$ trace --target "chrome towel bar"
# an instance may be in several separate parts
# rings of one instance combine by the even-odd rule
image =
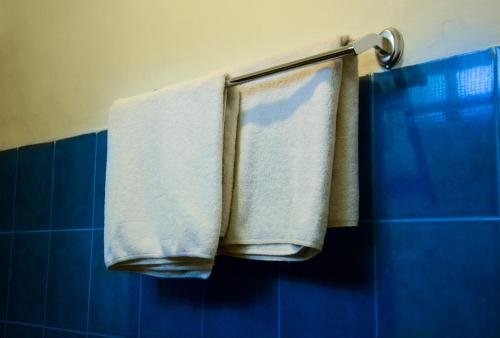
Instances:
[[[393,28],[387,28],[379,34],[373,33],[351,42],[345,46],[315,55],[254,72],[231,78],[226,81],[226,86],[229,87],[252,81],[263,77],[301,67],[347,56],[360,54],[374,47],[379,65],[387,69],[394,67],[400,60],[402,56],[404,47],[403,37],[397,29]]]

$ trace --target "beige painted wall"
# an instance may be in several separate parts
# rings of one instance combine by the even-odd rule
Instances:
[[[197,77],[213,70],[247,62],[346,32],[354,37],[381,30],[388,26],[398,27],[403,33],[406,45],[404,65],[412,64],[436,58],[484,48],[500,43],[500,0],[404,0],[388,2],[369,0],[289,0],[283,1],[261,0],[175,0],[0,0],[0,149],[61,138],[106,128],[107,111],[114,98],[129,96],[180,81]],[[378,71],[372,56],[361,57],[361,69],[363,73]]]

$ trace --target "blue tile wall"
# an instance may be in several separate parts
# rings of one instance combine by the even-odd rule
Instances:
[[[0,152],[0,226],[0,231],[6,231],[11,230],[13,224],[14,204],[14,199],[16,175],[17,155],[17,150],[10,150],[6,151]]]
[[[202,337],[202,311],[203,289],[203,282],[196,280],[169,279],[164,280],[151,277],[142,277],[142,291],[141,326],[139,335],[144,338],[157,337],[160,333],[166,337],[174,337],[197,338]]]
[[[497,289],[500,284],[500,221],[445,221],[436,223],[400,222],[381,222],[377,227],[377,235],[380,239],[377,258],[379,310],[380,320],[380,337],[498,337],[500,332],[500,294]]]
[[[56,229],[73,228],[88,228],[92,226],[93,203],[96,139],[96,134],[89,134],[56,142],[54,174],[53,218],[52,223],[52,227]]]
[[[363,223],[357,228],[332,229],[327,235],[323,254],[303,264],[287,264],[282,275],[281,290],[281,326],[282,337],[371,337],[375,329],[373,312],[374,308],[372,258],[372,228],[370,223]]]
[[[44,318],[44,313],[46,282],[48,259],[49,233],[45,232],[37,233],[15,233],[13,243],[11,263],[9,298],[7,316],[9,321],[37,324],[43,324]]]
[[[10,268],[10,259],[12,235],[3,233],[0,236],[0,320],[5,320],[6,316],[8,288],[8,284]]]
[[[497,135],[494,81],[494,59],[493,50],[489,50],[425,64],[408,67],[376,75],[374,79],[373,111],[373,151],[374,165],[373,169],[374,183],[374,212],[378,219],[426,217],[481,217],[498,216],[498,196],[496,146]]]
[[[66,331],[54,329],[45,329],[44,334],[44,338],[85,338],[86,336],[85,334],[81,333]]]
[[[50,219],[50,215],[52,184],[53,177],[52,172],[53,165],[54,147],[54,143],[46,143],[21,148],[18,153],[18,162],[15,205],[15,230],[41,230],[49,228]]]
[[[43,327],[39,326],[20,325],[20,324],[7,323],[5,326],[5,338],[43,338]]]
[[[87,329],[88,300],[90,269],[89,271],[92,231],[71,231],[69,232],[54,232],[51,237],[51,250],[49,260],[48,285],[47,291],[46,322],[49,326],[84,331]]]
[[[109,273],[104,265],[103,240],[103,231],[94,231],[92,272],[90,298],[89,321],[89,330],[93,332],[98,332],[112,335],[128,337],[136,337],[138,330],[138,314],[140,290],[140,275],[129,273]],[[111,312],[114,316],[109,316]]]
[[[360,81],[360,226],[355,228],[332,229],[328,232],[323,253],[308,262],[293,264],[247,261],[218,256],[212,276],[207,281],[163,280],[127,273],[106,271],[103,260],[104,191],[106,172],[107,135],[105,131],[53,142],[0,152],[0,337],[88,338],[107,337],[194,337],[198,338],[253,337],[279,338],[308,337],[500,337],[500,286],[499,113],[500,101],[498,47],[364,77]]]
[[[271,338],[279,336],[278,308],[279,296],[279,265],[271,262],[261,262],[249,261],[225,257],[219,257],[216,261],[215,268],[206,286],[204,310],[204,337],[222,338],[235,336],[244,338],[258,336]]]

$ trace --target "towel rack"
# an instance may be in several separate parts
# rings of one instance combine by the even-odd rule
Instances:
[[[361,54],[371,48],[375,48],[377,60],[380,66],[389,69],[396,65],[400,60],[403,54],[404,44],[403,38],[400,32],[394,28],[387,28],[379,34],[369,34],[346,45],[336,49],[315,55],[254,72],[230,78],[226,82],[226,86],[229,87],[252,81],[267,76],[277,73],[309,65],[340,58],[345,56]]]

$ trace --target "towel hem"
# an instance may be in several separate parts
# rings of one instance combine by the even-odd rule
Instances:
[[[214,260],[215,257],[211,255],[196,255],[185,253],[178,253],[174,256],[170,256],[163,254],[137,254],[131,255],[121,256],[110,261],[106,260],[106,266],[109,267],[116,264],[133,259],[142,259],[146,258],[151,259],[174,259],[180,257],[186,257],[188,258]]]
[[[317,250],[321,250],[323,245],[318,243],[314,243],[297,240],[273,239],[266,239],[264,240],[260,239],[232,239],[231,241],[219,244],[221,247],[235,245],[253,245],[276,244],[280,244],[295,245],[307,247],[312,248]]]
[[[328,228],[332,228],[349,227],[354,227],[358,226],[359,220],[337,220],[333,222],[329,224],[328,223]]]

